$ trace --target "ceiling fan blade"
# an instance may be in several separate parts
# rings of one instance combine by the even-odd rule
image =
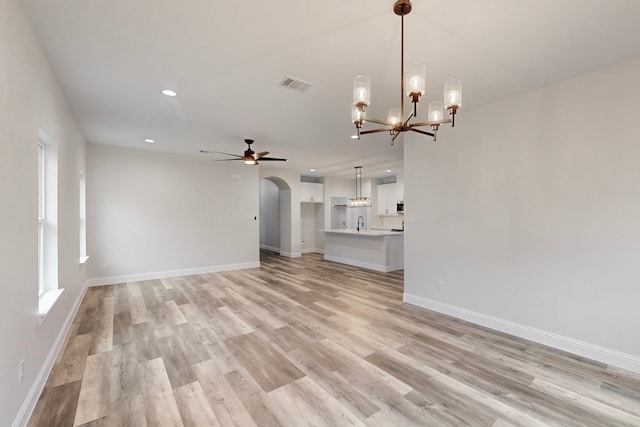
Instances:
[[[236,154],[221,152],[220,152],[214,151],[216,152],[212,152],[218,154],[222,154],[231,156],[240,158],[243,157],[243,156]]]
[[[220,154],[227,155],[235,157],[242,157],[242,156],[235,154],[223,152],[214,151],[206,150],[200,150],[200,153],[209,154]]]
[[[200,153],[211,154],[220,154],[234,157],[233,158],[227,159],[216,159],[216,161],[236,161],[240,160],[248,164],[259,165],[258,160],[273,161],[288,161],[284,158],[266,157],[269,153],[268,151],[264,151],[256,153],[251,149],[251,145],[254,141],[250,139],[245,139],[245,143],[247,144],[247,149],[245,150],[243,155],[241,155],[230,153],[206,150],[200,150]]]
[[[263,157],[261,157],[260,160],[263,161],[287,161],[287,159],[283,158],[264,157]]]

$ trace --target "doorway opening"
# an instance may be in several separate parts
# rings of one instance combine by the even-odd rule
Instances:
[[[292,257],[294,256],[292,249],[292,225],[291,188],[289,184],[281,178],[270,176],[260,180],[260,249],[278,253],[283,256]]]

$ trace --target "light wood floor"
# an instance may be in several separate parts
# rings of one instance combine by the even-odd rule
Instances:
[[[640,376],[491,331],[402,303],[403,272],[377,273],[323,261],[321,255],[311,254],[292,260],[263,252],[262,268],[99,287],[89,289],[31,420],[29,426],[274,426],[283,425],[460,426],[556,425],[585,426],[640,426]]]

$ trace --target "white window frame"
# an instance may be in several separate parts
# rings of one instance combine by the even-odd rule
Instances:
[[[46,214],[46,151],[45,144],[39,141],[38,146],[38,296],[41,298],[45,291],[44,281],[44,267],[45,263],[44,259],[45,255],[45,236]]]
[[[58,288],[58,176],[58,150],[53,142],[43,130],[39,130],[38,155],[38,258],[37,262],[38,274],[38,311],[39,325],[43,322],[65,289]]]
[[[83,264],[90,258],[87,254],[87,245],[86,202],[86,177],[85,173],[81,171],[79,177],[79,263]]]

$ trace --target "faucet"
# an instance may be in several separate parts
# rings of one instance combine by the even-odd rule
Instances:
[[[364,229],[365,225],[364,221],[364,217],[362,216],[358,216],[357,221],[357,225],[356,230],[359,232],[361,228],[360,225],[362,219],[362,229]]]

